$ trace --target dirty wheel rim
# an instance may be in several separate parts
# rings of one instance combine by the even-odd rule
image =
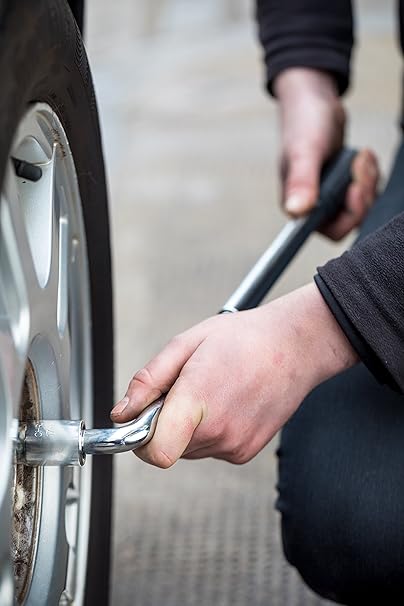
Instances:
[[[12,462],[12,447],[8,435],[13,418],[40,417],[50,419],[85,419],[88,426],[92,426],[92,383],[89,274],[88,269],[85,234],[76,171],[66,132],[56,114],[49,105],[38,103],[31,106],[23,117],[16,132],[4,178],[0,210],[0,395],[6,403],[3,440],[8,444],[4,459]],[[85,582],[91,496],[91,460],[84,469],[66,468],[45,468],[29,475],[17,465],[8,479],[12,490],[12,555],[17,603],[76,604],[83,604]],[[0,482],[0,497],[3,488]]]

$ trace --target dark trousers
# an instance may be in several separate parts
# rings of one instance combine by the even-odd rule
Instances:
[[[367,369],[361,364],[322,384],[310,394],[283,430],[279,451],[279,474],[277,507],[282,515],[282,537],[286,557],[312,589],[324,597],[343,604],[366,606],[393,606],[404,603],[404,397],[377,383]],[[372,232],[404,209],[404,143],[398,151],[389,183],[362,227],[360,238]]]

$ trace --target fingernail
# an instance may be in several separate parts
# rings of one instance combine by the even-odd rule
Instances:
[[[292,195],[288,197],[285,203],[285,207],[288,212],[294,213],[300,211],[302,206],[302,197],[297,194],[292,194]]]
[[[112,409],[111,414],[115,416],[121,414],[129,403],[129,398],[130,397],[126,396]]]

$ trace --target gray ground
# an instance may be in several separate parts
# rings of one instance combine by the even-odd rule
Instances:
[[[122,394],[131,375],[174,334],[216,311],[285,221],[278,208],[276,108],[261,90],[262,75],[249,2],[236,0],[205,0],[201,2],[151,0],[89,1],[88,46],[98,93],[109,177],[114,251],[117,343],[117,395]],[[116,458],[113,583],[113,602],[122,606],[199,606],[240,604],[290,606],[323,604],[301,582],[283,560],[279,544],[277,515],[273,510],[276,477],[275,448],[272,444],[251,463],[239,469],[217,461],[181,462],[167,472],[148,467],[129,454]],[[393,3],[364,0],[359,4],[360,42],[355,64],[356,88],[347,101],[352,117],[348,139],[356,145],[370,145],[381,153],[383,168],[388,167],[397,137],[396,119],[399,105],[400,64],[393,36]],[[273,297],[308,281],[319,263],[342,250],[315,237],[274,290]]]

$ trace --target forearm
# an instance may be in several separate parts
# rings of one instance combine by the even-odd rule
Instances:
[[[271,317],[275,312],[274,308],[279,306],[279,314],[284,316],[284,339],[289,341],[287,354],[294,358],[292,365],[297,376],[307,385],[305,391],[309,391],[322,382],[357,363],[360,359],[326,303],[317,287],[313,282],[288,294],[266,306],[266,312]]]

